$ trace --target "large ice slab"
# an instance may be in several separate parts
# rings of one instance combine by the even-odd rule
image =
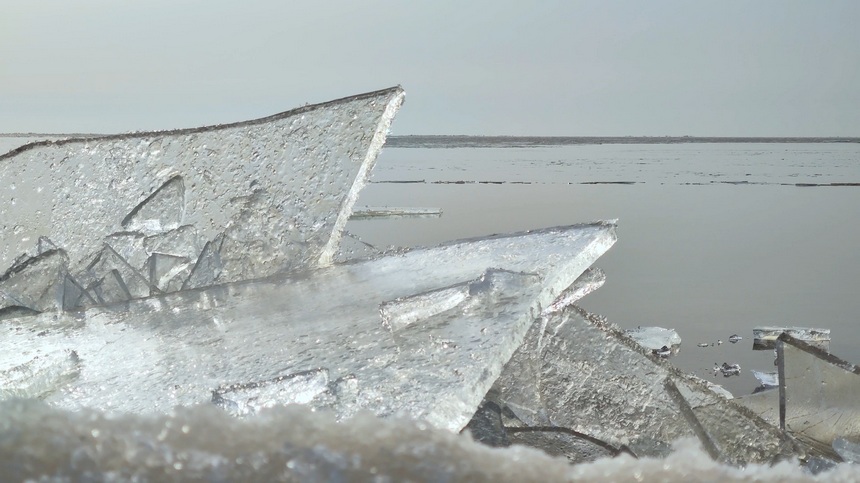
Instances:
[[[69,408],[88,407],[135,413],[165,412],[178,405],[214,402],[237,414],[250,414],[273,404],[308,400],[314,407],[331,409],[343,417],[365,408],[383,416],[404,415],[455,431],[463,428],[543,307],[549,306],[616,240],[614,223],[597,223],[463,241],[295,274],[162,295],[107,307],[93,307],[76,313],[44,314],[34,317],[6,320],[0,327],[0,381],[7,381],[6,394],[30,390],[9,372],[43,360],[46,355],[74,351],[81,365],[75,376],[42,393],[47,401]]]
[[[619,449],[626,446],[639,456],[661,456],[669,451],[671,442],[683,437],[697,437],[705,449],[715,459],[736,464],[767,462],[804,454],[803,449],[784,436],[779,430],[709,388],[699,380],[683,374],[602,319],[572,306],[537,321],[530,329],[523,344],[509,361],[488,397],[509,410],[526,426],[559,428],[587,435]]]
[[[1,281],[6,296],[20,301],[14,305],[40,311],[56,308],[75,308],[44,295],[68,275],[87,292],[80,307],[93,299],[105,304],[171,290],[262,277],[281,271],[307,269],[330,264],[361,187],[365,185],[394,116],[404,98],[403,90],[397,87],[300,108],[253,121],[190,129],[44,141],[28,144],[0,156],[0,271],[53,279],[20,287]],[[43,256],[43,238],[66,257],[58,267],[39,267],[33,260]],[[185,261],[165,259],[149,261],[156,254],[189,259]],[[93,265],[106,257],[113,266],[101,270]],[[212,257],[220,259],[217,271],[212,268]],[[217,253],[206,252],[202,247],[217,248]]]

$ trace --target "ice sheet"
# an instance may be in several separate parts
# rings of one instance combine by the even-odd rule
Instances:
[[[777,342],[779,377],[779,390],[780,426],[805,438],[817,441],[829,446],[838,437],[860,441],[860,367],[855,366],[787,334],[782,334]]]
[[[405,95],[398,87],[300,108],[258,120],[202,128],[37,142],[19,147],[0,157],[0,270],[7,270],[20,255],[25,261],[40,254],[43,236],[68,256],[66,270],[77,278],[108,243],[134,271],[144,272],[144,264],[154,250],[196,261],[204,244],[218,239],[222,265],[220,272],[196,273],[190,287],[262,277],[284,270],[302,270],[330,264],[359,191],[366,183],[391,122]],[[133,298],[150,295],[148,287],[118,265],[96,275],[95,284],[116,268]],[[114,245],[110,239],[124,236],[148,237],[145,247]],[[45,310],[41,299],[25,305],[36,310]],[[31,290],[48,290],[49,282],[40,284],[30,283]],[[171,236],[171,231],[185,226],[185,237]],[[169,290],[184,284],[168,281]],[[91,283],[82,283],[89,291]]]
[[[0,463],[4,477],[12,481],[117,481],[393,481],[547,482],[552,481],[602,482],[606,481],[723,482],[727,481],[792,482],[819,481],[850,482],[860,480],[860,467],[842,464],[814,478],[793,462],[783,462],[773,466],[752,464],[740,469],[715,462],[691,440],[679,442],[666,458],[635,458],[626,455],[571,467],[563,458],[552,458],[539,451],[519,445],[496,449],[472,441],[469,437],[427,427],[412,421],[379,419],[365,413],[344,422],[336,422],[330,414],[315,413],[302,406],[271,408],[252,418],[236,419],[213,407],[180,408],[168,415],[147,418],[135,414],[112,418],[93,410],[66,412],[35,401],[0,402]]]
[[[737,464],[773,461],[805,453],[803,449],[784,438],[778,430],[742,407],[737,406],[695,379],[687,376],[640,346],[604,320],[571,306],[563,311],[536,322],[529,331],[524,342],[511,359],[488,397],[510,410],[528,426],[556,426],[589,435],[617,447],[625,445],[640,457],[666,455],[672,442],[681,437],[698,437],[720,460]]]
[[[60,406],[75,408],[86,406],[121,412],[167,412],[175,406],[211,402],[214,391],[227,385],[264,389],[273,395],[297,373],[326,369],[333,386],[314,404],[346,416],[364,407],[380,415],[408,415],[454,431],[463,428],[538,314],[616,241],[613,223],[597,223],[463,241],[429,249],[419,249],[305,273],[169,294],[108,307],[94,307],[78,313],[48,314],[4,322],[0,329],[0,372],[28,363],[51,351],[74,350],[82,360],[80,374],[72,382],[55,387],[45,399]]]

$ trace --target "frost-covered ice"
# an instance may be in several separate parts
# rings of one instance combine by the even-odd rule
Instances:
[[[69,408],[90,407],[116,412],[167,412],[175,406],[213,402],[240,416],[275,404],[298,401],[333,410],[342,417],[364,408],[383,416],[401,415],[424,420],[438,427],[459,431],[469,419],[541,310],[548,306],[616,241],[613,223],[596,223],[462,241],[428,249],[418,249],[317,270],[164,295],[72,313],[50,313],[4,321],[0,334],[0,377],[7,395],[41,396],[53,404]],[[23,374],[44,374],[37,388]]]
[[[660,327],[637,327],[639,328],[625,330],[624,333],[632,338],[643,347],[650,350],[658,350],[664,347],[680,346],[682,340],[679,334],[673,329],[668,329]]]
[[[402,207],[356,207],[350,218],[352,220],[357,220],[381,218],[389,219],[404,218],[408,217],[413,218],[431,218],[443,216],[441,208]]]
[[[398,87],[300,108],[253,121],[201,128],[36,142],[0,155],[0,272],[0,308],[19,316],[22,309],[38,312],[113,303],[189,288],[261,277],[279,272],[304,270],[330,264],[359,192],[366,183],[393,118],[405,95]]]
[[[538,450],[517,445],[506,448],[493,448],[475,442],[469,437],[427,427],[413,421],[393,419],[381,420],[364,412],[346,421],[337,422],[330,414],[315,412],[301,406],[271,408],[251,418],[236,419],[213,407],[179,408],[168,415],[149,417],[130,415],[107,417],[101,412],[86,409],[69,413],[35,401],[0,402],[0,468],[8,481],[211,481],[465,481],[486,482],[609,481],[722,482],[726,481],[791,482],[821,481],[854,482],[860,479],[860,466],[841,464],[813,478],[793,460],[771,466],[751,464],[741,469],[712,460],[695,440],[678,441],[664,458],[635,458],[625,454],[571,467],[565,459],[551,457]]]
[[[798,340],[801,340],[828,352],[831,338],[830,333],[830,329],[820,328],[764,326],[764,327],[757,327],[753,329],[754,339],[754,348],[759,349],[770,349],[775,347],[776,341],[781,334],[785,333]]]

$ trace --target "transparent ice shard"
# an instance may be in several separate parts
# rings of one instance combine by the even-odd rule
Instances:
[[[111,233],[135,230],[151,236],[186,224],[195,227],[201,240],[215,240],[243,209],[232,201],[265,192],[265,204],[296,229],[283,234],[290,242],[269,244],[277,250],[291,247],[288,254],[259,253],[288,263],[287,268],[301,270],[330,265],[357,196],[367,180],[395,114],[404,99],[403,89],[397,87],[300,108],[257,120],[209,127],[34,142],[0,156],[0,199],[21,202],[0,204],[0,271],[12,265],[20,254],[29,252],[34,235],[49,238],[55,246],[68,252],[70,273],[79,274]],[[123,255],[136,271],[144,269],[128,256]],[[294,240],[304,244],[298,252],[292,248]],[[255,263],[252,267],[270,269],[266,264]],[[238,253],[241,249],[230,244],[226,247]],[[267,275],[254,272],[245,274],[254,277]]]
[[[63,305],[63,293],[65,276],[67,272],[68,258],[64,251],[54,249],[42,253],[36,256],[27,258],[9,269],[0,278],[0,293],[5,294],[5,307],[16,306],[38,312],[61,309]]]
[[[41,353],[30,360],[18,366],[5,370],[0,371],[0,399],[27,398],[43,398],[79,376],[80,368],[80,360],[74,351],[59,351]]]
[[[572,306],[560,312],[536,321],[529,331],[524,342],[511,359],[491,392],[501,406],[508,408],[529,427],[555,426],[591,436],[618,448],[625,445],[639,456],[659,456],[669,451],[670,443],[681,437],[695,436],[706,448],[709,444],[719,459],[737,464],[768,462],[802,453],[802,449],[783,439],[779,431],[754,415],[653,355],[606,321]]]
[[[818,328],[794,327],[785,327],[767,326],[765,327],[758,327],[753,329],[754,338],[753,343],[754,350],[758,350],[773,349],[776,345],[776,341],[781,334],[786,333],[798,340],[804,341],[825,351],[829,351],[830,337],[830,329]]]
[[[130,231],[138,231],[151,234],[176,229],[182,222],[185,209],[185,189],[183,180],[181,176],[174,176],[158,188],[138,205],[122,220],[121,224],[124,229]]]
[[[98,303],[89,292],[86,288],[81,285],[75,278],[70,275],[66,275],[64,280],[63,297],[63,310],[72,310],[88,306],[95,305]]]
[[[346,417],[364,409],[380,415],[422,419],[436,426],[458,432],[467,422],[538,314],[616,241],[614,223],[596,223],[448,243],[434,248],[413,250],[293,275],[285,274],[266,278],[156,296],[127,302],[120,311],[110,307],[91,307],[79,312],[4,321],[0,328],[0,371],[28,362],[23,352],[35,350],[75,350],[82,362],[81,378],[47,398],[53,404],[77,408],[88,406],[111,411],[150,413],[168,411],[176,406],[212,402],[212,392],[227,385],[256,383],[324,367],[335,385],[310,404]],[[419,301],[435,300],[432,291],[449,294],[466,288],[469,296],[457,304],[444,303],[391,329],[384,325],[379,309],[397,301],[407,304],[412,295]],[[29,330],[45,326],[46,336],[33,338]]]
[[[352,220],[358,220],[384,218],[384,219],[411,218],[436,218],[442,216],[442,208],[404,207],[360,207],[355,209],[350,218]]]
[[[99,288],[95,291],[101,291],[100,297],[107,297],[103,303],[110,303],[106,300],[114,302],[136,298],[146,297],[154,293],[161,292],[158,288],[150,284],[148,278],[143,275],[109,245],[105,244],[102,250],[86,268],[87,275],[98,281]]]
[[[632,338],[643,347],[650,350],[657,350],[667,346],[669,347],[681,345],[681,338],[674,329],[668,329],[660,327],[638,327],[638,328],[625,330],[624,333]]]
[[[173,292],[181,290],[183,283],[190,274],[193,264],[188,258],[160,253],[153,253],[150,257],[148,263],[149,283],[162,292]]]
[[[109,246],[133,268],[139,271],[143,270],[147,261],[148,255],[145,245],[146,238],[144,234],[139,232],[117,232],[104,237],[104,243]]]
[[[591,267],[587,270],[568,288],[550,305],[544,311],[544,315],[558,311],[574,303],[583,297],[599,288],[605,283],[606,277],[604,272],[598,268]]]
[[[205,241],[200,239],[195,228],[190,225],[183,225],[173,230],[144,238],[142,243],[144,252],[150,256],[155,253],[167,254],[177,257],[183,257],[192,260],[196,260],[202,251]]]
[[[327,369],[317,369],[281,376],[269,381],[228,385],[220,387],[213,392],[212,402],[221,407],[234,416],[241,417],[256,414],[262,409],[287,404],[307,404],[311,402],[318,396],[327,391],[329,382]]]
[[[783,333],[777,340],[779,379],[779,410],[781,427],[803,438],[816,441],[829,446],[838,437],[860,441],[860,367],[848,363],[812,345]]]

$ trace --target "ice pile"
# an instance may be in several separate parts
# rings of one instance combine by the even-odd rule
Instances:
[[[801,477],[798,460],[833,477],[858,477],[856,469],[835,468],[840,458],[852,459],[857,425],[834,425],[843,418],[859,419],[850,395],[856,394],[856,371],[817,354],[781,345],[779,422],[730,400],[731,395],[668,364],[661,351],[681,343],[668,331],[627,333],[573,304],[604,283],[605,274],[591,265],[616,242],[615,222],[599,222],[450,242],[436,247],[383,252],[364,246],[348,254],[341,244],[344,228],[404,94],[394,88],[293,110],[260,120],[208,128],[41,142],[18,148],[0,158],[0,266],[9,266],[0,281],[0,466],[8,478],[263,480],[541,480],[617,478],[630,473],[684,481],[708,467],[714,480],[762,475],[758,464],[775,464],[772,475]],[[801,390],[794,378],[813,369],[830,388],[822,394]],[[373,216],[428,215],[431,209],[367,210]],[[724,465],[747,466],[750,474]]]

